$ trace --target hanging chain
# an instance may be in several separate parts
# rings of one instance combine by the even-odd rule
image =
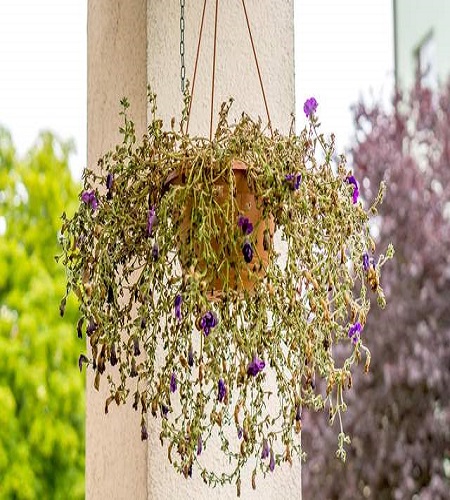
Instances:
[[[185,77],[186,73],[185,62],[185,14],[184,10],[185,8],[185,0],[180,0],[180,46],[181,68],[180,72],[181,82],[181,90],[184,95],[185,89]]]

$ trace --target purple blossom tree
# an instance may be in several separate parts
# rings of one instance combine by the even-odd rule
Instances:
[[[380,181],[387,180],[387,194],[379,212],[379,248],[385,248],[390,241],[394,244],[396,255],[385,271],[382,285],[386,293],[388,306],[382,315],[375,307],[364,329],[365,340],[372,353],[370,373],[356,372],[353,379],[355,390],[347,394],[349,410],[344,416],[344,426],[352,438],[346,465],[334,458],[335,440],[323,415],[306,415],[303,421],[304,447],[310,457],[303,470],[305,498],[352,499],[359,498],[386,499],[418,498],[425,500],[449,498],[450,486],[450,82],[437,94],[417,83],[409,94],[396,93],[390,110],[386,111],[377,105],[371,108],[362,103],[355,107],[356,140],[352,152],[355,172],[360,182],[361,197],[370,202],[375,196]]]

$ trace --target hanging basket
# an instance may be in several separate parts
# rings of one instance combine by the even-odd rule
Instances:
[[[65,216],[61,232],[62,260],[67,270],[67,295],[72,290],[80,300],[79,336],[85,328],[91,351],[78,360],[94,369],[97,390],[103,373],[111,392],[105,403],[105,413],[112,403],[120,405],[133,398],[133,407],[141,412],[141,438],[148,439],[148,419],[158,418],[161,443],[167,444],[169,461],[185,478],[197,473],[211,486],[235,481],[239,496],[243,466],[252,463],[252,486],[258,473],[265,475],[283,463],[304,458],[300,435],[303,410],[328,410],[331,423],[338,414],[340,423],[337,456],[345,461],[347,437],[343,431],[341,414],[345,411],[344,390],[351,386],[352,367],[364,358],[367,371],[371,355],[364,343],[363,330],[370,307],[370,293],[375,292],[380,306],[385,304],[379,273],[394,249],[375,259],[375,244],[370,235],[369,219],[383,198],[383,187],[367,211],[358,200],[358,184],[342,157],[335,163],[334,140],[319,134],[315,98],[307,99],[304,108],[309,124],[299,135],[283,136],[272,129],[244,0],[243,4],[267,114],[267,127],[243,114],[235,124],[228,123],[229,104],[222,104],[216,131],[213,136],[214,78],[218,5],[216,1],[210,132],[209,140],[187,134],[192,100],[187,92],[179,131],[165,129],[156,114],[156,95],[149,93],[151,116],[147,134],[140,143],[126,114],[127,100],[123,100],[123,142],[99,161],[100,172],[86,171],[79,209],[71,219]],[[216,469],[219,461],[207,454],[219,440],[225,467]],[[274,228],[283,243],[283,256],[274,243]],[[345,344],[335,360],[336,345]],[[342,364],[341,353],[348,353]]]
[[[205,244],[198,240],[195,222],[197,209],[195,197],[191,195],[187,200],[180,229],[180,245],[178,250],[181,265],[186,269],[193,265],[202,277],[210,299],[217,299],[225,292],[246,290],[251,293],[255,286],[264,277],[268,265],[274,230],[273,216],[264,217],[261,200],[256,196],[249,185],[247,177],[247,165],[239,160],[231,160],[232,179],[225,175],[212,182],[212,195],[216,204],[224,208],[223,213],[215,213],[213,223],[217,229],[217,233],[208,242],[214,255],[214,265],[209,267],[205,259]],[[184,168],[179,172],[174,172],[167,178],[167,183],[182,186],[187,174]],[[249,252],[252,257],[250,262],[245,261],[249,259]],[[196,241],[191,245],[191,240]]]
[[[367,370],[370,356],[362,334],[370,306],[370,293],[376,292],[380,306],[385,305],[379,271],[393,250],[375,260],[375,245],[370,235],[368,220],[382,199],[382,190],[368,212],[359,204],[357,179],[346,170],[343,160],[336,166],[331,164],[333,145],[317,132],[317,118],[310,114],[310,127],[297,136],[268,135],[259,123],[244,115],[238,123],[229,126],[225,107],[213,142],[163,129],[162,121],[155,118],[141,144],[137,142],[132,125],[124,127],[124,143],[100,160],[101,173],[87,172],[79,209],[72,219],[64,218],[61,238],[63,249],[62,261],[67,269],[67,294],[72,290],[80,300],[79,334],[84,323],[90,346],[89,354],[80,356],[80,367],[84,361],[93,369],[96,389],[106,371],[110,393],[105,406],[123,404],[131,397],[142,414],[141,436],[147,439],[148,418],[160,417],[161,440],[168,443],[169,456],[177,470],[189,477],[195,467],[209,485],[240,480],[241,469],[250,459],[264,474],[283,462],[303,455],[299,434],[303,409],[319,410],[328,407],[333,418],[344,411],[343,390],[351,385],[352,367],[365,356]],[[206,448],[213,435],[218,440],[230,466],[224,470],[211,470]],[[349,354],[343,365],[333,357],[335,344],[346,344]],[[284,244],[283,259],[272,238],[275,226]],[[347,436],[340,430],[338,455],[344,459]],[[316,152],[316,144],[329,153],[324,162]],[[117,365],[119,374],[116,378],[108,367]],[[243,250],[252,247],[252,259]]]

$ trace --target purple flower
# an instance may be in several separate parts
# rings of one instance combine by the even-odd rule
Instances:
[[[84,191],[81,196],[82,201],[86,204],[90,206],[93,211],[95,211],[98,207],[98,201],[94,190],[90,190],[92,191]]]
[[[155,263],[158,260],[159,256],[159,247],[157,243],[155,243],[152,248],[152,258]]]
[[[153,205],[149,210],[148,212],[147,225],[147,236],[151,237],[153,233],[153,229],[156,227],[157,223],[157,218],[155,208]]]
[[[270,453],[270,460],[269,467],[271,472],[273,472],[275,467],[275,460],[273,451],[271,448]]]
[[[238,221],[238,225],[242,230],[244,235],[248,235],[252,233],[253,229],[253,225],[248,218],[241,215],[239,215]]]
[[[253,257],[253,251],[251,243],[247,241],[247,242],[244,243],[242,250],[243,255],[246,263],[250,263],[252,261]]]
[[[302,178],[301,174],[294,174],[290,173],[292,174],[288,174],[285,176],[285,180],[289,185],[291,189],[291,190],[295,191],[299,189]]]
[[[315,98],[311,97],[305,101],[303,109],[306,116],[308,118],[313,114],[316,112],[318,104]]]
[[[173,371],[171,376],[170,383],[170,390],[173,394],[177,389],[177,382],[176,373],[174,372]]]
[[[191,368],[193,366],[194,362],[194,356],[192,346],[190,346],[188,352],[188,364]]]
[[[356,179],[353,175],[346,177],[346,182],[353,185],[354,186],[353,191],[353,204],[356,204],[358,199],[359,193],[358,183],[357,183]]]
[[[364,271],[366,272],[368,271],[370,266],[369,255],[365,252],[362,257],[363,265],[362,263]]]
[[[110,356],[110,363],[113,367],[114,366],[117,364],[118,360],[117,358],[115,344],[113,343],[111,347]]]
[[[197,445],[197,456],[199,456],[202,452],[202,439],[201,435],[198,436]]]
[[[251,376],[256,376],[259,372],[263,370],[265,366],[265,362],[257,357],[258,356],[254,356],[252,361],[248,364],[247,369],[247,374]]]
[[[180,294],[178,294],[175,298],[174,306],[175,310],[175,316],[179,322],[180,320],[181,322],[181,310],[182,298]]]
[[[218,401],[221,402],[224,400],[226,393],[226,386],[224,381],[221,377],[218,382]]]
[[[263,443],[261,455],[261,459],[264,459],[268,457],[269,455],[269,447],[268,442],[266,438],[264,438],[263,441]]]
[[[109,190],[111,190],[113,183],[114,177],[113,179],[113,175],[110,171],[107,175],[106,180],[106,188]]]
[[[90,320],[90,321],[86,329],[86,334],[88,337],[92,335],[97,329],[98,327],[97,323],[93,320]]]
[[[348,337],[352,340],[353,344],[356,344],[360,338],[360,334],[362,330],[362,325],[358,322],[357,322],[349,328]]]
[[[81,200],[86,204],[89,204],[91,199],[91,194],[94,192],[92,191],[84,191],[81,196]],[[94,194],[95,196],[95,193]]]
[[[161,409],[162,414],[163,418],[167,418],[168,413],[169,409],[165,404],[162,404]]]
[[[134,337],[133,341],[134,353],[135,356],[139,356],[141,353],[139,343],[139,341],[137,337]]]
[[[243,429],[240,427],[238,427],[237,431],[238,439],[241,439],[243,435]]]
[[[200,326],[203,331],[204,335],[207,336],[209,335],[211,329],[215,327],[218,323],[217,315],[213,312],[209,311],[203,315],[200,321]]]

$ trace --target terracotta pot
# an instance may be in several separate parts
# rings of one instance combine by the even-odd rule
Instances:
[[[264,247],[264,238],[266,242],[266,248],[272,244],[274,228],[273,220],[263,220],[262,211],[258,207],[257,199],[248,186],[247,177],[247,165],[241,161],[233,160],[232,168],[235,179],[235,187],[234,200],[229,200],[230,192],[228,184],[224,181],[219,181],[215,184],[216,192],[215,200],[222,205],[226,205],[227,201],[235,204],[236,208],[233,221],[226,221],[224,216],[217,215],[215,223],[223,235],[231,226],[238,237],[239,244],[229,247],[230,238],[215,239],[211,242],[211,246],[216,255],[220,256],[221,262],[217,269],[208,269],[203,257],[204,252],[201,244],[194,244],[194,251],[196,259],[196,271],[203,276],[203,280],[208,284],[207,290],[209,298],[214,298],[222,295],[224,284],[228,281],[229,288],[239,291],[245,289],[251,291],[254,287],[257,280],[264,276],[269,260],[269,252]],[[181,245],[189,240],[191,234],[191,225],[192,203],[187,203],[181,226]],[[242,234],[242,229],[238,227],[238,215],[248,218],[253,225],[253,232],[246,237]],[[253,260],[247,264],[244,259],[242,249],[246,240],[251,244],[253,252]],[[187,268],[192,260],[192,255],[185,255],[180,250],[179,254],[182,266]],[[174,183],[181,184],[180,176],[175,174],[169,181]]]

